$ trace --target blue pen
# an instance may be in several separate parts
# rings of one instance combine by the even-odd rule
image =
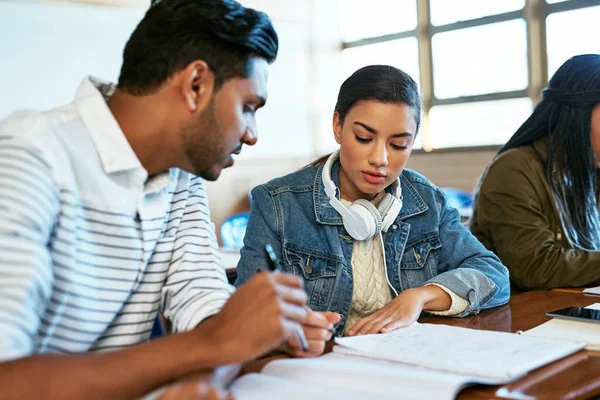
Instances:
[[[275,273],[281,272],[281,264],[279,260],[278,260],[271,244],[266,244],[265,247],[270,263],[269,261],[270,270]],[[306,337],[301,327],[297,332],[297,337],[303,350],[303,351],[307,352],[309,350],[309,346]]]

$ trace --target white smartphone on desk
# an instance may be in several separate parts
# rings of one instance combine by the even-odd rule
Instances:
[[[557,310],[546,313],[548,317],[564,319],[572,320],[581,322],[585,322],[600,323],[600,310],[593,309],[580,307],[568,307],[561,309]]]

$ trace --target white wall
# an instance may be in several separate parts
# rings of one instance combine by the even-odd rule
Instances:
[[[144,9],[137,9],[66,3],[41,3],[22,0],[2,0],[0,6],[0,119],[17,109],[46,109],[71,102],[76,90],[83,77],[90,74],[105,79],[115,81],[118,76],[121,64],[123,49],[126,41],[144,13]]]

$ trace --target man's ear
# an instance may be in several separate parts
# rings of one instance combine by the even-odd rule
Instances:
[[[338,112],[334,112],[333,117],[333,122],[332,120],[333,125],[334,137],[337,143],[341,145],[342,122],[341,124],[340,116]]]
[[[180,87],[181,93],[188,107],[190,112],[194,113],[198,110],[202,110],[209,102],[212,96],[215,82],[214,74],[206,62],[200,60],[196,60],[188,65],[182,72],[182,78],[180,82]]]

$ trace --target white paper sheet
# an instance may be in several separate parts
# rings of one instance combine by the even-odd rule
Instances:
[[[335,343],[360,353],[364,356],[461,374],[506,382],[513,380],[536,368],[571,354],[586,346],[583,342],[571,342],[499,332],[478,330],[434,324],[416,324],[388,333],[353,337],[337,338]]]
[[[524,335],[550,338],[573,341],[586,342],[586,349],[591,350],[600,350],[600,324],[554,318],[523,333]],[[586,307],[591,309],[600,310],[600,303],[595,303]]]
[[[292,359],[278,360],[270,363],[263,369],[263,373],[284,378],[289,378],[311,384],[327,385],[339,389],[348,389],[354,391],[369,391],[372,397],[378,398],[393,395],[396,400],[447,399],[454,399],[460,390],[468,384],[477,380],[478,378],[436,371],[384,361],[334,353],[330,353],[314,359]]]
[[[308,384],[288,379],[272,376],[263,373],[259,374],[254,373],[245,375],[238,379],[231,385],[229,389],[234,395],[237,400],[330,400],[340,398],[346,400],[361,400],[368,399],[371,395],[367,392],[359,392],[347,389],[343,389],[315,384]],[[378,397],[384,400],[392,400],[392,397]]]
[[[600,295],[600,286],[596,286],[598,287],[593,287],[584,289],[583,292],[584,294],[599,295]]]

